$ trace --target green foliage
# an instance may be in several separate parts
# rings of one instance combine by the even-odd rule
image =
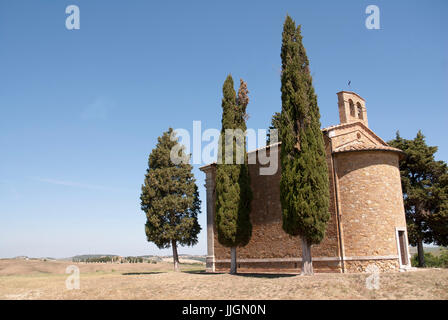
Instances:
[[[197,237],[201,229],[196,216],[200,211],[200,203],[198,189],[192,171],[192,167],[189,163],[189,158],[184,152],[184,148],[179,145],[176,138],[174,142],[169,137],[174,136],[173,129],[171,128],[158,139],[158,143],[149,156],[148,167],[141,190],[141,209],[145,212],[147,220],[145,230],[148,241],[154,243],[160,248],[167,248],[171,246],[173,241],[185,245],[194,245],[199,241]],[[170,156],[170,151],[179,149],[179,156],[186,160],[178,164],[173,163]]]
[[[130,256],[126,257],[114,256],[108,255],[110,256],[89,256],[73,258],[73,262],[97,263],[142,263],[147,261],[150,262],[150,260],[148,260],[142,257],[136,257]]]
[[[420,130],[413,140],[408,140],[401,137],[398,131],[395,139],[388,142],[391,146],[401,149],[405,152],[405,156],[400,162],[400,170],[404,200],[404,204],[408,228],[409,244],[416,245],[423,243],[433,243],[444,246],[448,245],[448,169],[447,164],[442,161],[436,161],[434,155],[437,151],[437,147],[427,145],[423,134]]]
[[[438,258],[431,253],[430,252],[426,252],[424,253],[425,263],[425,267],[439,267],[439,263]],[[412,257],[411,261],[411,265],[414,267],[419,267],[418,256],[418,254],[414,254]]]
[[[425,267],[444,268],[448,268],[448,250],[446,249],[445,249],[437,256],[429,252],[425,252],[424,255],[425,263]],[[412,257],[411,261],[411,265],[414,267],[419,267],[418,258],[418,254],[414,254]]]
[[[444,249],[440,254],[438,257],[440,262],[441,267],[446,268],[448,268],[448,249]]]
[[[125,263],[143,263],[144,261],[145,260],[141,257],[137,257],[127,256],[129,257],[125,257],[121,260]]]
[[[245,139],[237,139],[233,138],[232,141],[225,141],[225,129],[240,129],[244,134],[246,130],[246,110],[249,100],[247,95],[248,91],[245,82],[241,80],[240,87],[237,99],[234,87],[233,77],[230,74],[226,79],[223,86],[222,112],[222,127],[219,145],[218,160],[216,175],[216,225],[218,236],[218,241],[223,245],[229,247],[244,246],[249,242],[252,231],[252,226],[250,222],[250,203],[252,199],[252,195],[247,157]],[[240,164],[237,163],[236,150],[240,147],[243,149],[244,163]],[[234,160],[232,164],[225,163],[226,155]]]
[[[278,130],[280,126],[281,122],[281,113],[279,112],[275,112],[272,117],[270,126],[267,135],[267,140],[266,145],[270,145],[271,143],[271,130],[276,129]]]
[[[284,25],[281,51],[282,67],[281,83],[282,103],[282,110],[280,118],[279,137],[282,142],[281,153],[281,162],[282,172],[280,184],[280,192],[283,220],[283,228],[287,233],[295,236],[299,235],[303,237],[311,244],[316,244],[322,241],[330,215],[328,210],[329,204],[329,181],[323,137],[320,127],[320,114],[309,68],[309,62],[302,41],[300,26],[296,27],[295,22],[287,15]]]

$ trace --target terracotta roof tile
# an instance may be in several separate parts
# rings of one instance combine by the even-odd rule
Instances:
[[[400,153],[403,157],[404,153],[402,150],[388,146],[386,142],[379,137],[370,129],[360,122],[355,122],[351,123],[346,123],[330,126],[322,129],[322,131],[326,131],[334,129],[341,127],[350,126],[361,125],[370,132],[380,141],[385,145],[357,144],[340,147],[333,151],[333,153],[337,153],[359,151],[390,151]],[[281,145],[281,141],[272,145],[262,147],[248,152],[248,154],[254,153],[264,149],[270,148],[272,146],[277,145]],[[203,166],[198,169],[203,170],[209,167],[216,165],[216,162],[214,162]]]
[[[334,129],[340,127],[346,126],[351,124],[358,123],[356,122],[352,123],[346,123],[334,125],[321,129],[322,131],[326,131]]]
[[[393,147],[380,145],[376,145],[356,144],[357,145],[352,145],[339,148],[338,148],[332,152],[337,153],[355,151],[391,151],[401,153],[403,153],[403,151],[399,149]]]
[[[387,146],[387,143],[373,132],[372,130],[363,123],[359,121],[355,121],[357,122],[345,123],[335,125],[328,127],[322,129],[323,132],[329,131],[335,129],[341,128],[343,127],[358,126],[358,125],[362,127],[367,131],[375,138],[381,143],[386,146]]]

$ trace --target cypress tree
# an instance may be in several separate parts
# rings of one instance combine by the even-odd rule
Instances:
[[[173,128],[170,129],[158,138],[158,143],[149,156],[148,167],[141,190],[141,209],[145,212],[147,220],[145,226],[147,241],[155,243],[159,249],[172,247],[173,253],[174,270],[179,271],[179,260],[177,248],[178,244],[191,246],[196,244],[198,240],[198,235],[201,229],[196,216],[200,213],[200,202],[198,189],[192,171],[192,167],[189,163],[189,157],[184,152],[184,148],[179,145],[177,141],[170,140],[174,135]],[[171,158],[171,150],[179,150],[178,155],[185,160],[175,165]]]
[[[387,142],[392,146],[400,149],[405,152],[405,156],[400,162],[400,169],[409,243],[414,246],[417,246],[418,260],[419,267],[425,267],[425,257],[423,247],[423,243],[433,243],[443,246],[448,246],[448,169],[447,164],[442,161],[436,161],[434,156],[438,148],[435,146],[427,146],[424,136],[420,130],[412,141],[402,138],[398,131],[395,139]]]
[[[268,131],[266,145],[270,145],[271,143],[271,131],[274,130],[278,130],[279,126],[280,128],[281,117],[281,113],[279,112],[275,112],[272,117],[271,120],[271,124]]]
[[[241,80],[240,88],[238,92],[238,99],[236,96],[233,79],[230,74],[226,79],[223,86],[222,112],[222,127],[219,145],[217,170],[216,175],[216,227],[218,235],[218,241],[223,245],[231,248],[231,264],[230,273],[234,275],[237,271],[236,258],[236,246],[244,246],[249,242],[252,231],[252,226],[250,222],[250,202],[252,198],[245,140],[246,123],[245,122],[247,117],[246,110],[249,101],[247,87],[245,82]],[[237,130],[235,136],[226,135],[227,129]],[[238,155],[237,149],[243,152]],[[226,159],[232,161],[229,164]]]
[[[302,274],[313,274],[311,251],[311,245],[320,243],[324,237],[326,228],[330,215],[328,211],[329,203],[329,182],[323,137],[320,127],[320,115],[309,69],[309,61],[302,43],[301,26],[296,26],[289,14],[285,20],[282,38],[281,58],[282,62],[281,88],[282,98],[282,109],[280,122],[279,135],[282,142],[281,153],[281,161],[282,171],[280,185],[280,194],[282,209],[283,228],[289,235],[300,236],[302,243]]]

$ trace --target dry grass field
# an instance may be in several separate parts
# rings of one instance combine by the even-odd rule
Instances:
[[[205,274],[203,265],[183,264],[181,273],[172,272],[172,265],[166,262],[154,264],[107,264],[103,263],[93,264],[75,263],[63,261],[50,261],[6,259],[0,261],[0,299],[448,299],[448,269],[430,269],[399,273],[380,274],[380,288],[376,290],[368,290],[365,285],[367,274],[317,274],[311,278],[298,275],[248,274],[233,275],[225,274]],[[64,272],[69,265],[77,265],[80,270],[80,290],[67,290],[64,282],[69,275]]]

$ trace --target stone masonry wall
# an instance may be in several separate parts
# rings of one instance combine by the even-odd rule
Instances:
[[[344,237],[345,256],[398,256],[396,233],[396,227],[406,227],[400,178],[398,166],[398,153],[375,151],[373,152],[349,152],[336,154],[336,168],[339,185],[339,194],[341,206],[341,218]]]
[[[387,272],[396,271],[399,267],[399,263],[397,259],[386,259],[382,260],[361,260],[345,261],[346,272],[351,273],[360,273],[372,271],[371,267],[373,266],[377,267],[378,272]]]
[[[363,128],[357,123],[339,128],[330,134],[324,134],[330,185],[330,204],[329,211],[331,215],[324,240],[318,245],[312,246],[313,265],[316,272],[342,272],[341,254],[345,257],[344,266],[345,272],[364,272],[368,265],[376,265],[380,272],[395,270],[399,268],[396,228],[406,229],[400,176],[398,166],[399,155],[395,152],[383,151],[371,151],[333,152],[336,148],[354,141],[369,145],[383,144],[380,138]],[[243,272],[300,272],[301,242],[299,237],[293,237],[285,233],[282,228],[282,219],[279,187],[281,174],[280,161],[278,157],[279,167],[275,175],[259,175],[260,164],[249,165],[251,184],[254,196],[251,206],[252,236],[248,246],[237,248],[238,269]],[[213,243],[208,252],[215,266],[215,271],[228,271],[230,264],[230,249],[222,246],[218,241],[215,223],[208,226],[208,230],[213,230],[213,237],[208,237],[208,244]],[[207,197],[214,202],[208,208],[211,217],[215,216],[215,197],[214,183],[216,166],[206,168],[210,192]]]
[[[280,197],[280,183],[281,171],[280,167],[275,175],[259,175],[260,164],[249,165],[251,180],[251,184],[254,196],[251,206],[251,220],[253,228],[251,240],[247,246],[237,248],[237,259],[295,258],[301,258],[301,242],[299,237],[293,237],[284,232],[282,228],[282,219]],[[335,213],[334,196],[333,192],[330,192],[331,196],[330,203],[330,207],[331,217],[329,222],[324,240],[318,245],[312,246],[312,254],[313,258],[322,257],[333,257],[337,259],[338,255],[338,243],[337,222]],[[240,265],[241,270],[246,269],[260,268],[268,270],[283,268],[291,270],[296,270],[297,264],[300,272],[300,263],[288,262],[257,262],[251,263],[247,262]],[[214,235],[214,248],[215,260],[220,261],[230,259],[230,249],[219,244],[215,226]],[[339,261],[328,263],[320,263],[316,262],[315,267],[318,271],[321,264],[324,270],[334,270]],[[327,147],[327,159],[329,166],[329,171],[331,187],[330,190],[333,190],[333,174],[330,167],[331,156],[329,144]],[[216,263],[216,270],[228,268],[228,263]]]

